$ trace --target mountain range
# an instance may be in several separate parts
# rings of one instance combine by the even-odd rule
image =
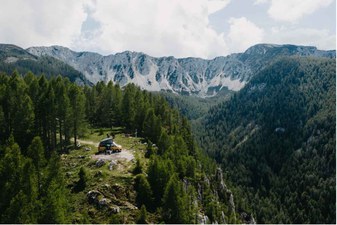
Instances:
[[[78,72],[74,76],[70,76],[69,79],[78,83],[94,84],[101,81],[118,83],[122,87],[129,83],[134,83],[144,89],[150,91],[164,91],[186,95],[195,95],[201,97],[211,97],[224,90],[240,91],[252,77],[267,66],[277,58],[288,56],[307,56],[335,58],[336,54],[335,50],[327,51],[319,50],[315,47],[307,46],[264,44],[259,44],[248,48],[244,53],[236,53],[225,56],[217,57],[211,60],[191,57],[187,58],[163,57],[156,58],[143,53],[127,51],[105,56],[91,52],[76,52],[62,46],[40,47],[31,47],[26,50],[13,45],[0,45],[0,62],[5,65],[18,64],[22,63],[28,60],[34,62],[53,60],[64,67],[69,66]],[[55,62],[48,64],[55,65]],[[42,68],[40,72],[44,72]]]

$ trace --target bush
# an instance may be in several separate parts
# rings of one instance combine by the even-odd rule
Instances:
[[[140,174],[143,172],[142,165],[140,159],[137,158],[136,163],[136,165],[133,171],[134,176],[135,175]]]
[[[79,179],[76,185],[75,190],[78,191],[83,191],[86,187],[87,181],[88,179],[86,169],[85,171],[84,167],[81,167],[79,173],[78,172],[79,178]]]

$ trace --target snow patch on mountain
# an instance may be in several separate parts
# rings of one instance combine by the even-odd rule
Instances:
[[[163,90],[175,93],[192,95],[196,95],[202,97],[209,97],[215,95],[224,88],[234,91],[238,91],[245,86],[253,76],[267,66],[271,61],[278,57],[295,55],[300,56],[310,56],[336,58],[336,51],[323,51],[319,50],[315,47],[286,45],[258,44],[249,48],[243,53],[238,53],[223,57],[217,57],[211,60],[207,60],[198,58],[187,58],[177,59],[171,56],[156,58],[142,53],[126,51],[112,55],[104,56],[96,53],[86,52],[75,52],[67,48],[61,46],[43,47],[32,47],[26,50],[31,54],[37,56],[47,55],[58,59],[68,64],[84,74],[86,78],[93,83],[101,81],[118,83],[122,87],[129,83],[133,83],[148,91],[158,91]]]

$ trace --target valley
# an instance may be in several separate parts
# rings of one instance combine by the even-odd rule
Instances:
[[[251,47],[244,52],[208,60],[196,58],[152,57],[142,53],[125,52],[107,56],[86,52],[75,52],[61,46],[22,48],[11,45],[0,45],[0,158],[0,223],[230,223],[335,223],[336,146],[336,95],[336,72],[335,51],[320,51],[316,47],[260,44]],[[122,145],[121,153],[97,154],[97,145],[108,135],[115,136],[116,143]]]
[[[336,146],[336,84],[336,0],[159,0],[80,0],[43,1],[39,0],[1,0],[0,20],[0,224],[337,224]]]

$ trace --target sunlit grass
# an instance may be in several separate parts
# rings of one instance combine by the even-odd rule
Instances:
[[[119,127],[114,129],[115,137],[114,141],[118,144],[122,145],[123,149],[127,149],[134,155],[135,159],[131,161],[123,160],[117,160],[118,164],[117,169],[109,170],[109,160],[101,167],[96,167],[96,161],[98,160],[91,157],[97,153],[97,143],[101,140],[105,138],[112,132],[110,128],[102,129],[89,129],[88,133],[79,139],[81,146],[79,149],[70,150],[69,154],[62,155],[62,170],[64,174],[66,184],[69,190],[73,192],[72,196],[69,202],[72,206],[74,210],[74,217],[81,221],[80,219],[81,215],[87,215],[89,212],[92,216],[87,218],[89,223],[111,223],[105,213],[94,206],[88,203],[86,195],[90,190],[97,190],[103,193],[107,198],[114,198],[114,196],[118,195],[118,199],[121,203],[134,205],[135,192],[133,189],[133,184],[134,176],[132,172],[135,166],[136,159],[141,160],[143,167],[143,171],[145,171],[149,160],[145,158],[146,146],[147,146],[141,138],[137,137],[127,137],[123,132],[123,128]],[[73,186],[74,187],[79,178],[78,174],[81,167],[84,167],[87,173],[88,179],[85,190],[77,193],[73,191]],[[127,215],[126,218],[130,219],[127,223],[133,223],[137,211],[128,209],[121,208],[121,213]],[[119,195],[108,188],[115,185],[119,185],[128,193],[128,196]],[[84,141],[92,142],[95,144],[85,144]],[[86,151],[85,148],[91,148],[91,151]]]

